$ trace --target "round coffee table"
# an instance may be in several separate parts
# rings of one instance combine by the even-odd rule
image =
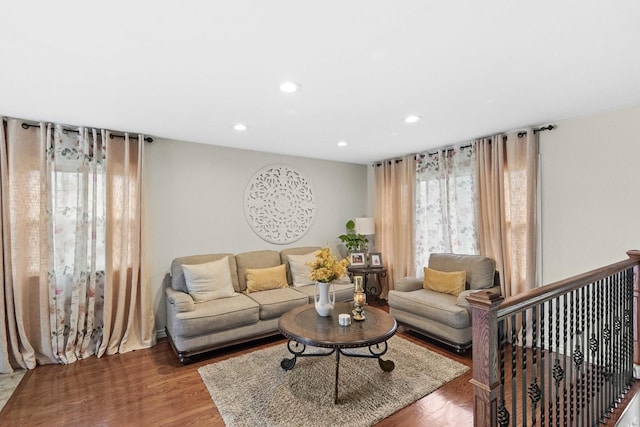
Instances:
[[[396,367],[392,360],[384,360],[380,357],[388,351],[387,340],[394,335],[397,329],[397,321],[386,312],[375,307],[365,306],[365,320],[361,321],[352,320],[351,326],[341,326],[338,322],[338,315],[342,313],[352,313],[353,303],[337,303],[331,315],[326,317],[322,317],[318,315],[313,304],[298,307],[282,315],[279,320],[279,330],[288,340],[287,347],[293,358],[284,358],[281,362],[281,367],[285,370],[293,369],[298,357],[309,357],[326,356],[335,354],[336,361],[334,403],[338,401],[338,381],[340,356],[368,358],[377,358],[381,369],[386,372],[392,371]],[[307,346],[327,348],[332,350],[319,353],[305,353]],[[363,347],[369,347],[369,354],[353,353],[342,350]]]

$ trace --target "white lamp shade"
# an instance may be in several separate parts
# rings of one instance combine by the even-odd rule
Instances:
[[[375,223],[373,218],[362,217],[355,219],[355,229],[356,233],[363,235],[375,235]]]

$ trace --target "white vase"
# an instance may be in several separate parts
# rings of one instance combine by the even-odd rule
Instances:
[[[333,284],[329,283],[317,282],[316,281],[314,298],[315,306],[316,311],[319,315],[325,317],[330,316],[334,308],[335,304],[335,294]]]

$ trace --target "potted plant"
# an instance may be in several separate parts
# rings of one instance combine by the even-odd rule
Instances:
[[[353,252],[351,251],[365,250],[368,240],[365,236],[357,233],[355,229],[355,224],[353,220],[349,220],[346,224],[347,233],[339,236],[338,237],[341,241],[347,248],[348,251]]]

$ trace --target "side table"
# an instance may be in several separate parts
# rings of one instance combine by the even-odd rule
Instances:
[[[387,269],[383,267],[348,267],[348,274],[352,280],[354,275],[358,275],[363,276],[363,285],[366,294],[377,297],[381,294],[382,286],[381,278],[386,280],[387,274]]]

